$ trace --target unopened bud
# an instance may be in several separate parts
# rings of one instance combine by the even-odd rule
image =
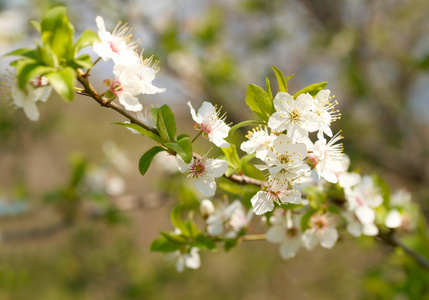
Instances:
[[[203,131],[202,136],[204,139],[208,139],[209,137],[209,133],[205,132],[204,133]]]
[[[111,80],[109,79],[105,79],[104,81],[103,79],[103,84],[108,87],[112,86],[111,85]]]
[[[201,125],[198,123],[194,123],[193,127],[195,128],[193,129],[200,130],[201,130]]]
[[[314,169],[319,162],[319,160],[317,156],[313,154],[309,154],[306,161],[307,163],[311,168],[312,169]]]
[[[206,199],[202,200],[202,201],[200,205],[200,212],[204,219],[207,219],[210,215],[214,213],[215,209],[213,204],[210,200]]]

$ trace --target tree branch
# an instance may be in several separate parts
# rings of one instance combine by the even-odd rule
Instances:
[[[393,230],[387,233],[379,233],[377,236],[378,239],[393,247],[399,247],[403,249],[405,253],[406,253],[411,257],[420,265],[425,268],[429,270],[429,262],[427,259],[405,245],[396,237]]]

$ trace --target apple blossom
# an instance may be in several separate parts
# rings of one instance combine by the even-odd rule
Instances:
[[[253,210],[257,215],[261,215],[265,213],[274,209],[274,202],[280,205],[286,203],[300,204],[301,197],[301,193],[295,190],[274,191],[269,189],[265,191],[260,191],[255,194],[251,199],[252,207],[253,205]]]
[[[333,223],[331,216],[327,214],[317,213],[312,215],[309,221],[309,228],[304,232],[302,236],[302,240],[304,245],[307,249],[312,250],[319,242],[322,247],[329,249],[332,248],[335,244],[338,238],[338,233]]]
[[[260,127],[254,128],[251,132],[250,130],[246,136],[248,140],[242,143],[240,147],[242,150],[249,154],[256,152],[256,158],[264,159],[266,156],[270,147],[272,147],[274,139],[276,138],[276,135],[272,133],[268,134],[268,131],[266,127],[258,126]]]

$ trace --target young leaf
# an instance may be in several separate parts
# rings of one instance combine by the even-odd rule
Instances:
[[[181,235],[174,233],[164,232],[160,232],[166,239],[175,244],[184,245],[188,244],[188,239],[185,237]]]
[[[177,141],[177,143],[166,143],[165,145],[170,148],[174,150],[184,161],[184,162],[188,164],[191,162],[193,154],[192,149],[192,145],[191,141],[189,137],[185,137]]]
[[[268,95],[261,87],[251,84],[247,88],[245,99],[246,103],[255,114],[264,121],[268,121],[268,120],[272,113],[274,113],[274,108],[273,104]]]
[[[227,252],[236,246],[238,242],[238,239],[225,239],[224,250]]]
[[[90,56],[87,54],[85,54],[78,57],[74,60],[75,67],[78,68],[84,68],[88,69],[92,67],[93,65],[93,63]],[[74,67],[73,65],[72,67]]]
[[[320,83],[316,83],[308,86],[302,89],[293,95],[293,97],[294,99],[300,95],[301,94],[308,93],[313,97],[327,85],[327,82],[322,82]]]
[[[147,151],[140,159],[139,162],[139,170],[142,175],[145,175],[154,157],[160,152],[165,150],[164,148],[157,146],[155,146]]]
[[[35,20],[30,20],[30,23],[40,34],[41,30],[41,26],[40,22],[39,22]]]
[[[33,60],[37,60],[37,52],[35,49],[29,48],[20,48],[3,55],[3,57],[5,57],[16,56],[21,57],[33,59]]]
[[[222,152],[225,154],[226,160],[229,166],[230,166],[235,170],[239,168],[240,166],[240,159],[237,152],[236,146],[234,144],[230,144],[232,145],[228,148],[221,148]]]
[[[302,216],[301,221],[301,231],[303,232],[307,229],[309,228],[309,223],[311,216],[317,211],[314,209],[310,209]]]
[[[184,208],[180,205],[177,205],[171,212],[170,218],[172,223],[174,227],[178,228],[184,236],[190,237],[191,235],[188,228],[187,228],[182,220],[181,215],[182,209]]]
[[[152,132],[138,125],[133,123],[128,123],[116,122],[112,124],[114,124],[119,125],[136,130],[137,131],[143,135],[144,135],[150,138],[159,143],[163,144],[163,142],[161,138],[159,136]]]
[[[152,242],[151,247],[150,245],[150,250],[156,252],[173,252],[180,249],[182,246],[183,245],[175,244],[168,240],[163,236],[163,237],[158,238]]]
[[[176,125],[174,115],[170,108],[166,105],[162,105],[157,111],[157,118],[156,122],[158,131],[163,141],[170,142],[174,140],[174,137],[176,133]]]
[[[270,85],[270,82],[267,76],[266,81],[266,86],[265,90],[267,93],[271,101],[273,101],[273,97]]]
[[[228,138],[232,137],[233,133],[238,129],[245,126],[256,125],[261,124],[261,122],[260,121],[252,120],[248,120],[239,123],[235,125],[230,129],[228,134]]]
[[[273,69],[277,78],[278,83],[279,87],[279,92],[283,92],[286,93],[288,92],[287,81],[293,77],[294,75],[294,74],[287,76],[289,77],[284,77],[283,73],[277,68],[274,66],[272,66]]]
[[[74,94],[74,89],[76,78],[76,72],[72,67],[67,67],[57,72],[54,72],[44,75],[48,78],[49,82],[60,96],[67,101],[73,101],[75,93]]]
[[[217,248],[216,243],[208,237],[202,234],[199,234],[196,238],[194,243],[191,246],[197,247],[201,249],[213,250]]]
[[[80,50],[86,47],[91,45],[95,42],[99,42],[101,40],[100,39],[97,33],[91,30],[87,29],[86,30],[82,32],[82,33],[75,44],[75,56],[77,55]]]

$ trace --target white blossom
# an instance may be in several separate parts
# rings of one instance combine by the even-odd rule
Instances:
[[[98,29],[98,34],[101,41],[93,44],[94,51],[105,61],[112,59],[115,64],[125,65],[129,66],[138,63],[139,58],[135,51],[138,46],[138,42],[133,39],[130,28],[125,24],[118,23],[112,33],[106,31],[103,17],[97,16],[96,21]]]
[[[374,219],[365,220],[365,224],[357,217],[353,211],[344,211],[342,214],[347,221],[347,225],[346,228],[349,233],[354,237],[358,237],[362,235],[370,236],[374,236],[378,234],[378,228],[374,223]]]
[[[198,251],[199,253],[199,248],[193,247],[192,247],[189,252],[182,252],[179,250],[173,253],[174,257],[176,260],[176,268],[178,272],[183,272],[185,268],[196,269],[200,268],[201,262],[200,257]]]
[[[209,199],[205,199],[201,201],[199,211],[200,209],[200,213],[205,219],[207,218],[215,212],[215,209],[213,204],[212,201],[208,200]]]
[[[216,189],[216,183],[214,179],[221,176],[226,172],[228,165],[226,161],[218,159],[208,159],[204,157],[200,159],[197,159],[193,157],[191,163],[186,164],[180,156],[176,154],[176,161],[178,168],[181,173],[187,173],[193,180],[194,185],[198,191],[202,193],[206,196],[214,196]]]
[[[330,98],[330,90],[320,90],[315,97],[311,106],[311,110],[314,114],[312,116],[309,120],[308,130],[311,132],[318,131],[318,139],[323,139],[323,133],[324,133],[332,138],[332,132],[330,126],[332,122],[340,118],[339,110],[334,110],[334,107],[338,104],[337,101],[330,102],[334,96]]]
[[[330,182],[334,183],[338,182],[337,174],[344,171],[342,162],[343,158],[343,149],[342,144],[334,144],[339,140],[343,138],[338,132],[328,143],[325,139],[320,139],[314,144],[313,149],[313,153],[312,155],[315,159],[316,164],[315,168],[319,176]]]
[[[229,238],[235,238],[242,228],[246,227],[250,221],[254,212],[250,211],[246,213],[246,212],[243,206],[239,200],[236,200],[229,204],[226,202],[220,204],[211,215],[207,218],[206,222],[207,226],[207,231],[211,236],[219,235],[223,233],[226,228],[228,231],[225,236]]]
[[[287,210],[286,212],[282,211],[283,215],[276,214],[277,210],[274,214],[273,219],[274,219],[273,224],[269,229],[266,234],[266,238],[268,242],[273,243],[280,243],[279,251],[283,259],[287,259],[295,256],[302,244],[300,225],[300,216],[295,215],[291,215],[291,211]]]
[[[348,209],[355,212],[358,219],[363,223],[368,223],[373,221],[375,217],[375,211],[371,208],[375,208],[382,204],[383,200],[378,188],[374,184],[373,180],[370,176],[366,175],[357,185],[350,189],[345,189],[345,194],[348,204]]]
[[[242,143],[240,147],[243,151],[249,154],[256,152],[256,157],[262,159],[266,157],[268,150],[272,147],[274,139],[276,138],[276,135],[272,133],[268,134],[268,131],[266,127],[258,126],[260,127],[254,128],[251,132],[250,130],[246,136],[248,140]]]
[[[301,193],[295,190],[273,191],[270,188],[265,191],[260,191],[255,194],[251,199],[252,207],[253,205],[253,210],[257,215],[261,215],[265,213],[274,209],[274,202],[280,205],[286,203],[300,204],[301,200]]]
[[[307,147],[301,143],[292,143],[291,139],[286,135],[282,134],[275,139],[272,146],[269,150],[265,159],[262,160],[266,163],[266,166],[257,166],[261,169],[268,169],[269,175],[268,183],[273,191],[284,191],[288,189],[291,184],[305,173],[309,171],[308,165],[304,165],[305,159],[307,156]]]
[[[332,248],[335,244],[338,238],[338,232],[333,223],[331,217],[327,214],[315,213],[310,219],[309,224],[309,228],[304,232],[302,236],[302,240],[304,245],[307,249],[312,250],[319,242],[321,246],[328,249]]]
[[[295,142],[302,142],[302,140],[308,138],[309,120],[312,116],[310,109],[313,102],[313,97],[309,94],[301,94],[295,99],[287,93],[278,92],[273,102],[276,112],[269,118],[268,125],[273,131],[280,132],[287,130],[287,136],[291,138]]]
[[[207,138],[217,146],[221,148],[226,148],[230,146],[230,144],[224,140],[228,135],[230,128],[225,122],[225,115],[220,116],[220,110],[219,110],[209,102],[204,101],[197,114],[192,106],[191,102],[186,103],[190,107],[190,111],[193,119],[196,123],[194,125],[195,128],[202,131],[203,137]]]

